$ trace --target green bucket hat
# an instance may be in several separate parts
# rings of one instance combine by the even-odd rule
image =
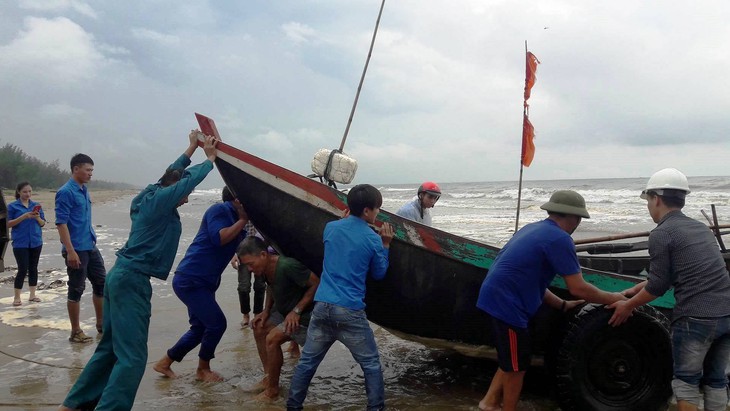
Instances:
[[[591,218],[586,208],[584,198],[577,192],[570,190],[560,190],[553,193],[549,201],[541,206],[541,209],[551,212],[579,216],[585,218]]]

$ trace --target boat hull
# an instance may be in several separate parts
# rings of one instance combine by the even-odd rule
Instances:
[[[494,346],[487,315],[476,307],[480,286],[499,250],[495,247],[448,233],[408,220],[382,209],[375,228],[386,221],[396,229],[389,253],[391,263],[384,279],[379,281],[368,280],[365,303],[368,319],[380,325],[416,339],[435,339],[478,346]],[[340,218],[346,207],[346,194],[317,181],[302,176],[230,146],[220,143],[216,165],[226,184],[243,203],[252,222],[280,253],[299,260],[319,276],[322,270],[323,252],[322,234],[326,224]],[[532,322],[533,352],[540,354],[549,349],[550,329],[556,328],[560,317],[554,310],[543,308]],[[638,282],[643,278],[585,269],[584,275],[587,280],[605,289],[620,291]],[[569,297],[563,283],[558,279],[551,289],[559,295]]]

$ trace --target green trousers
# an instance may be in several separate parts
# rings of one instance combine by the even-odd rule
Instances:
[[[151,311],[151,300],[152,290],[149,277],[128,267],[115,267],[107,275],[105,284],[103,308],[103,334],[97,348],[64,401],[64,406],[75,408],[91,405],[98,400],[97,410],[130,410],[133,405],[137,390],[145,370],[148,354],[147,344]]]

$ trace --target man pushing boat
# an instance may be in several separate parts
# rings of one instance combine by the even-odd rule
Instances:
[[[518,231],[500,251],[481,286],[477,306],[490,315],[498,356],[498,369],[486,394],[479,404],[479,409],[487,411],[515,411],[518,402],[526,369],[530,363],[530,336],[527,324],[543,303],[565,312],[586,301],[603,304],[610,304],[627,298],[621,294],[603,291],[586,282],[583,278],[571,235],[584,218],[590,218],[584,199],[579,193],[569,190],[559,190],[552,195],[549,201],[540,207],[548,213],[547,219],[527,225]],[[557,274],[564,279],[570,293],[581,300],[563,300],[547,288]]]

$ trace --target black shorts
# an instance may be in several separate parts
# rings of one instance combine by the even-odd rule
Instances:
[[[528,329],[513,326],[493,317],[492,318],[492,325],[495,337],[495,344],[498,355],[498,362],[500,369],[506,372],[512,372],[525,371],[529,366],[531,361],[530,344],[530,337]]]

